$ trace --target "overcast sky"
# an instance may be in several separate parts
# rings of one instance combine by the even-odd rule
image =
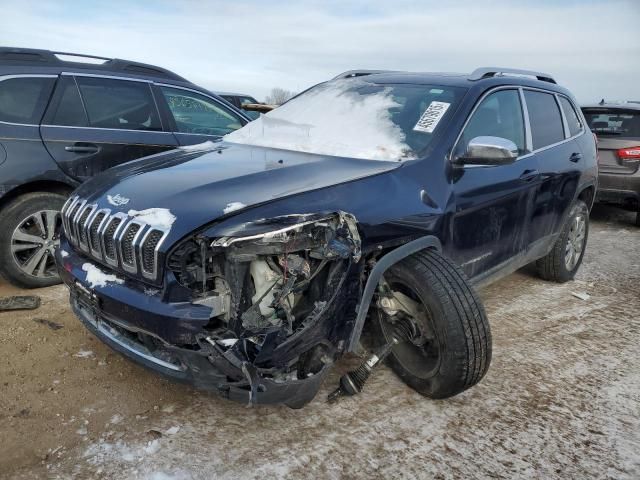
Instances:
[[[337,0],[319,1],[157,1],[60,2],[0,0],[0,45],[51,49],[123,58],[160,65],[210,89],[248,92],[262,100],[273,86],[299,91],[348,69],[361,68],[469,72],[479,66],[505,66],[538,70],[551,73],[583,102],[607,99],[640,99],[640,0],[567,0],[434,2],[394,0],[343,1]]]

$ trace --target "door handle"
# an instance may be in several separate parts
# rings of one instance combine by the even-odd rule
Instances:
[[[580,153],[574,152],[569,158],[570,161],[574,163],[576,163],[582,158],[582,154]]]
[[[521,181],[526,182],[530,182],[538,178],[540,175],[539,171],[534,169],[529,169],[524,171],[520,177],[519,177]]]
[[[84,154],[93,153],[98,153],[100,149],[97,145],[89,143],[81,143],[79,142],[72,145],[65,146],[65,151],[69,152],[78,153],[86,153]]]

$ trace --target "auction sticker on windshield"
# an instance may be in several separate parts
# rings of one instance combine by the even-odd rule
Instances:
[[[451,103],[432,101],[413,128],[414,131],[429,133],[433,132],[439,122],[446,112]]]

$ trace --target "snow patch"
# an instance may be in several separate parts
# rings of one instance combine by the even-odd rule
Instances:
[[[122,196],[119,194],[115,194],[117,195],[107,195],[107,202],[114,206],[120,206],[125,205],[129,203],[130,199]]]
[[[170,229],[176,218],[170,211],[169,209],[163,208],[151,208],[143,210],[129,210],[128,215],[141,221],[153,228],[165,229],[166,230]]]
[[[180,431],[180,426],[173,426],[164,431],[164,434],[167,435],[174,435]]]
[[[92,351],[86,350],[82,350],[73,355],[73,356],[79,358],[86,358],[94,356],[94,352]]]
[[[118,414],[115,414],[111,417],[110,422],[112,424],[120,424],[124,418],[122,415]]]
[[[94,265],[89,263],[82,264],[82,270],[87,271],[86,280],[91,288],[100,287],[104,287],[110,282],[120,284],[124,283],[124,280],[119,278],[113,274],[108,274],[102,271]]]
[[[216,148],[216,144],[209,140],[198,144],[186,146],[177,147],[181,150],[189,152],[207,151]]]
[[[240,202],[232,202],[227,204],[227,206],[223,209],[223,213],[226,214],[243,208],[247,206],[246,205]]]
[[[244,127],[225,136],[224,140],[228,142],[319,154],[385,161],[413,158],[409,145],[405,143],[405,133],[392,121],[390,109],[402,106],[394,100],[389,89],[382,89],[378,92],[364,95],[359,93],[358,88],[368,85],[361,80],[351,79],[323,84],[249,123]]]

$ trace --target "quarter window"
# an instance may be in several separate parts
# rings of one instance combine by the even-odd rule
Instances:
[[[162,129],[149,84],[144,82],[88,77],[77,77],[76,79],[84,102],[90,126],[100,128],[158,131]]]
[[[536,150],[561,141],[565,140],[562,118],[555,97],[551,94],[535,91],[525,90],[524,93],[530,120],[533,149]]]
[[[582,130],[582,123],[576,111],[570,101],[565,97],[559,95],[560,102],[566,119],[568,124],[570,136],[574,136],[579,134]]]
[[[48,101],[55,78],[29,77],[20,77],[18,78],[10,78],[0,82],[0,121],[13,123],[30,124],[39,124],[41,118],[45,107]]]
[[[240,128],[243,124],[239,116],[234,114],[203,95],[180,89],[162,87],[161,89],[175,121],[177,131],[183,133],[222,136]]]
[[[489,95],[482,101],[473,114],[466,126],[456,149],[456,156],[464,156],[469,142],[474,138],[480,136],[490,136],[503,138],[512,141],[517,147],[520,154],[525,153],[525,134],[522,108],[518,91],[509,89],[495,92]]]

